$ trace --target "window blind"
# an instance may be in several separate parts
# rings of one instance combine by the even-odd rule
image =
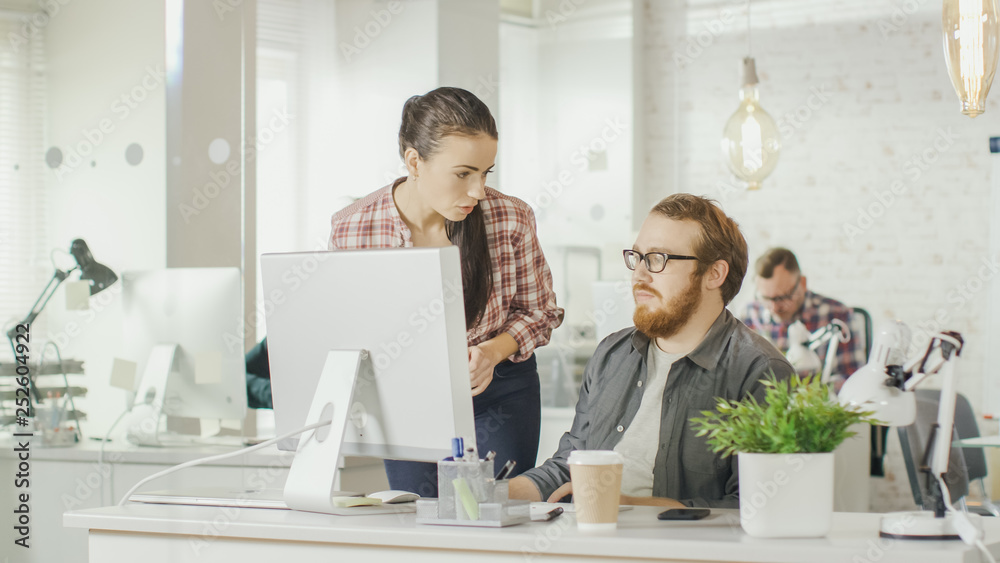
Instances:
[[[30,4],[0,0],[0,79],[0,322],[5,330],[26,315],[52,272],[47,243],[47,196],[45,187],[44,142],[46,98],[44,37],[48,15]],[[8,346],[0,337],[0,358],[9,355]]]

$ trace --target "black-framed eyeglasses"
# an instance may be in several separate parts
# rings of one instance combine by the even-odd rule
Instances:
[[[623,253],[626,266],[629,270],[635,270],[640,261],[644,262],[647,270],[651,273],[657,273],[662,272],[670,260],[698,260],[698,258],[693,256],[677,255],[658,252],[652,252],[644,254],[634,250],[625,249]]]
[[[758,300],[765,303],[784,304],[782,303],[790,302],[794,299],[800,287],[801,274],[797,277],[792,289],[785,294],[772,297],[764,297],[758,293]]]

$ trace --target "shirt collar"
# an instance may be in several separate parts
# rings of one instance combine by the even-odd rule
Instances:
[[[411,233],[408,227],[403,220],[395,203],[393,194],[396,187],[405,181],[405,176],[396,179],[393,183],[389,185],[385,198],[388,200],[384,202],[385,209],[387,208],[395,229],[400,235],[402,245],[411,240]]]
[[[694,350],[685,356],[702,368],[709,371],[715,369],[721,358],[725,346],[733,332],[733,323],[740,322],[724,307],[723,310],[714,322],[703,339]],[[632,336],[632,348],[646,357],[652,339],[636,329]]]

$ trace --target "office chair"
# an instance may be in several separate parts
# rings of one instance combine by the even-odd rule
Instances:
[[[931,389],[918,389],[914,391],[916,395],[916,420],[912,425],[898,428],[903,456],[914,500],[917,505],[923,507],[928,493],[926,478],[926,474],[918,471],[924,457],[925,448],[933,426],[937,420],[938,406],[940,399],[940,391]],[[969,474],[964,455],[965,448],[952,447],[949,457],[948,471],[944,477],[953,503],[957,502],[968,494]]]
[[[968,506],[969,511],[979,514],[1000,517],[1000,508],[993,504],[986,489],[984,480],[987,474],[987,463],[985,453],[982,448],[962,448],[967,468],[969,483],[977,482],[982,498],[982,503]],[[958,394],[956,398],[955,419],[955,431],[960,439],[975,438],[980,436],[977,421],[971,405],[965,396]]]

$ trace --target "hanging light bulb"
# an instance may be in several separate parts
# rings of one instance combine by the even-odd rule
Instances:
[[[758,82],[753,57],[747,57],[742,60],[743,70],[743,85],[740,91],[740,105],[726,123],[721,144],[724,157],[732,173],[748,184],[748,189],[759,189],[761,181],[771,173],[777,164],[780,150],[780,137],[775,120],[759,105],[759,95],[756,86]]]
[[[943,46],[949,75],[962,104],[962,113],[972,118],[986,111],[986,100],[995,72],[1000,51],[1000,26],[998,22],[998,0],[944,0],[942,15]]]

